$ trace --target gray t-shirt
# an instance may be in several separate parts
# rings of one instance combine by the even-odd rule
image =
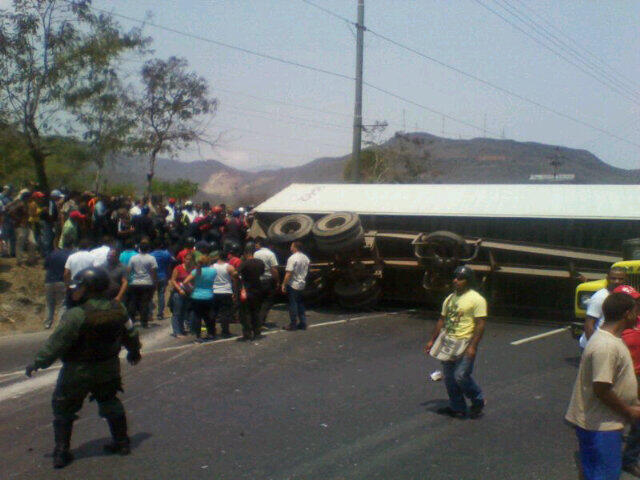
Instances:
[[[122,283],[123,278],[126,277],[126,267],[121,264],[112,267],[108,265],[105,268],[108,274],[110,282],[106,297],[112,299],[116,297],[120,290]]]
[[[147,253],[140,253],[133,256],[129,262],[129,266],[131,269],[130,285],[153,285],[152,271],[154,270],[157,272],[158,267],[156,259],[151,255]]]
[[[286,266],[286,272],[291,272],[291,276],[288,284],[294,289],[299,291],[304,290],[306,283],[306,278],[310,262],[309,258],[301,252],[296,252],[289,257]]]

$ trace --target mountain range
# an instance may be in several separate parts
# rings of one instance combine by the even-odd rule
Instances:
[[[463,140],[443,138],[426,133],[418,132],[395,135],[378,148],[402,152],[403,166],[392,180],[399,183],[508,183],[513,184],[551,182],[586,184],[640,184],[640,169],[632,170],[617,168],[607,164],[588,151],[531,142],[482,138]],[[341,157],[319,158],[300,166],[287,168],[267,169],[255,172],[236,169],[216,160],[185,162],[160,158],[156,165],[156,178],[164,180],[187,179],[200,184],[198,199],[234,203],[256,204],[292,183],[344,183],[343,173],[350,154]],[[119,162],[107,177],[110,182],[121,182],[124,177],[128,183],[143,187],[146,176],[145,160],[137,158]]]

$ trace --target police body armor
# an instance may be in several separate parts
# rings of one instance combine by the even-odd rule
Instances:
[[[83,362],[98,362],[117,357],[121,349],[122,343],[122,337],[126,330],[126,325],[128,318],[119,302],[113,300],[108,309],[98,309],[87,304],[79,306],[84,310],[85,318],[80,330],[79,338],[63,357],[62,361]]]

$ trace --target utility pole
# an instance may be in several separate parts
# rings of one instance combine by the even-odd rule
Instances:
[[[353,163],[353,179],[354,183],[360,183],[360,158],[362,127],[362,96],[363,74],[363,48],[364,24],[364,0],[358,0],[357,7],[357,22],[356,26],[357,30],[356,61],[356,80],[353,133],[352,159]]]

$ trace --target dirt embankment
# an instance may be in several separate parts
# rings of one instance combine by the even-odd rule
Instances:
[[[35,266],[17,266],[15,259],[0,258],[0,335],[6,335],[43,330],[43,323],[46,314],[45,303],[44,272],[41,261]]]

